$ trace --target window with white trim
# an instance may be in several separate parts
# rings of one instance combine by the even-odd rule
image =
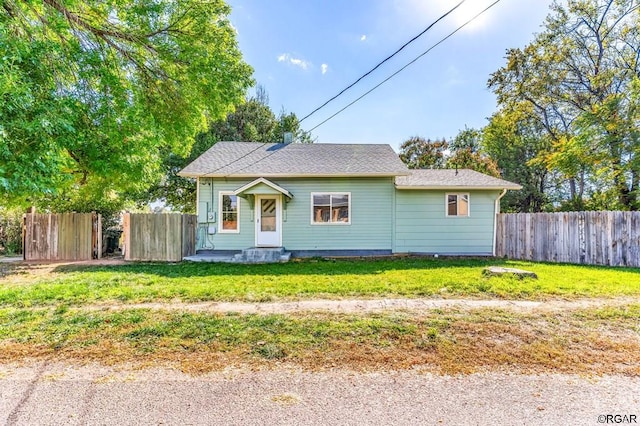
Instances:
[[[218,232],[223,233],[239,233],[239,211],[240,207],[239,202],[239,197],[231,192],[227,192],[219,191],[219,228]]]
[[[457,217],[469,217],[469,206],[470,198],[468,193],[446,193],[446,216]]]
[[[350,224],[350,205],[351,193],[311,193],[311,224],[338,224],[346,225]]]

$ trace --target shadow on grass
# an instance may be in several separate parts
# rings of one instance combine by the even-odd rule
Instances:
[[[157,263],[135,262],[124,265],[61,265],[54,268],[54,272],[62,273],[85,272],[117,272],[131,274],[150,274],[166,277],[242,276],[247,275],[315,275],[319,274],[330,275],[374,275],[393,270],[419,270],[440,269],[454,267],[472,267],[499,266],[507,264],[504,259],[486,257],[482,258],[452,257],[436,259],[424,256],[412,256],[399,258],[382,258],[324,259],[315,258],[309,259],[297,259],[288,263],[280,264],[248,264],[206,263],[187,262],[177,263]]]

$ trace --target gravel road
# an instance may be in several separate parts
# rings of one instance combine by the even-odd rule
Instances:
[[[497,373],[460,376],[442,376],[410,371],[368,374],[345,371],[305,372],[296,370],[250,371],[228,371],[193,377],[171,370],[152,369],[138,371],[89,365],[80,367],[57,364],[38,363],[30,366],[0,365],[0,424],[17,425],[418,425],[596,425],[623,419],[640,421],[640,379],[615,376],[588,378],[564,375],[548,375],[532,376]]]

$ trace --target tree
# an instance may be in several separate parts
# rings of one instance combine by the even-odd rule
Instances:
[[[561,173],[568,184],[569,199],[565,201],[569,207],[587,206],[589,197],[604,191],[611,193],[616,201],[610,208],[639,209],[638,186],[640,174],[637,146],[638,111],[637,100],[634,96],[640,71],[640,10],[636,0],[570,0],[565,7],[557,1],[552,6],[552,14],[547,18],[544,30],[524,50],[512,49],[507,52],[507,65],[494,73],[489,81],[489,87],[496,93],[502,114],[528,114],[527,120],[534,120],[541,128],[551,144],[551,149],[538,159],[551,171]]]
[[[196,141],[187,156],[171,152],[166,154],[163,163],[164,178],[141,197],[140,201],[144,203],[155,200],[160,200],[172,208],[184,212],[194,212],[196,200],[195,183],[193,179],[180,177],[177,173],[219,141],[237,141],[271,143],[283,141],[284,132],[291,132],[294,141],[300,143],[309,143],[313,141],[310,134],[300,128],[299,121],[294,113],[286,113],[283,109],[277,118],[268,105],[269,98],[263,87],[258,85],[254,96],[249,97],[242,103],[236,106],[235,110],[227,114],[226,118],[211,122],[207,131],[199,133],[196,137]]]
[[[2,0],[0,11],[0,170],[0,196],[14,203],[50,200],[52,194],[75,194],[78,201],[88,194],[94,199],[118,197],[143,191],[160,176],[161,155],[165,152],[189,153],[195,133],[206,126],[207,119],[223,117],[244,95],[246,89],[251,83],[251,68],[243,62],[235,40],[235,32],[227,18],[230,8],[221,0],[88,1],[72,0]]]
[[[479,130],[466,128],[464,129],[449,144],[452,154],[447,160],[446,168],[461,168],[474,170],[494,177],[500,177],[501,173],[496,162],[484,152],[482,141],[482,134]]]
[[[482,131],[482,144],[486,152],[496,163],[504,179],[520,184],[523,188],[518,191],[509,191],[503,199],[501,204],[503,211],[520,212],[540,212],[551,209],[552,200],[549,195],[555,184],[554,174],[548,170],[545,164],[537,159],[543,157],[550,147],[549,139],[544,134],[538,121],[531,118],[529,114],[515,112],[509,113],[504,111],[493,114],[489,123]]]
[[[444,139],[434,141],[417,136],[413,136],[401,144],[399,158],[411,169],[441,169],[445,167],[446,161],[446,152],[448,148],[448,142]]]

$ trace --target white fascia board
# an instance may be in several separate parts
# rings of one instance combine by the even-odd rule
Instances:
[[[409,173],[347,173],[325,174],[288,174],[284,173],[274,174],[268,174],[262,173],[258,175],[254,174],[219,174],[197,173],[190,173],[184,174],[178,173],[178,176],[197,178],[195,177],[220,178],[256,178],[260,177],[271,178],[320,178],[329,177],[333,178],[338,177],[388,177],[405,176]]]
[[[518,190],[523,188],[519,186],[449,186],[439,186],[433,185],[419,186],[395,185],[396,189],[401,190],[436,190],[457,191],[490,190]]]

